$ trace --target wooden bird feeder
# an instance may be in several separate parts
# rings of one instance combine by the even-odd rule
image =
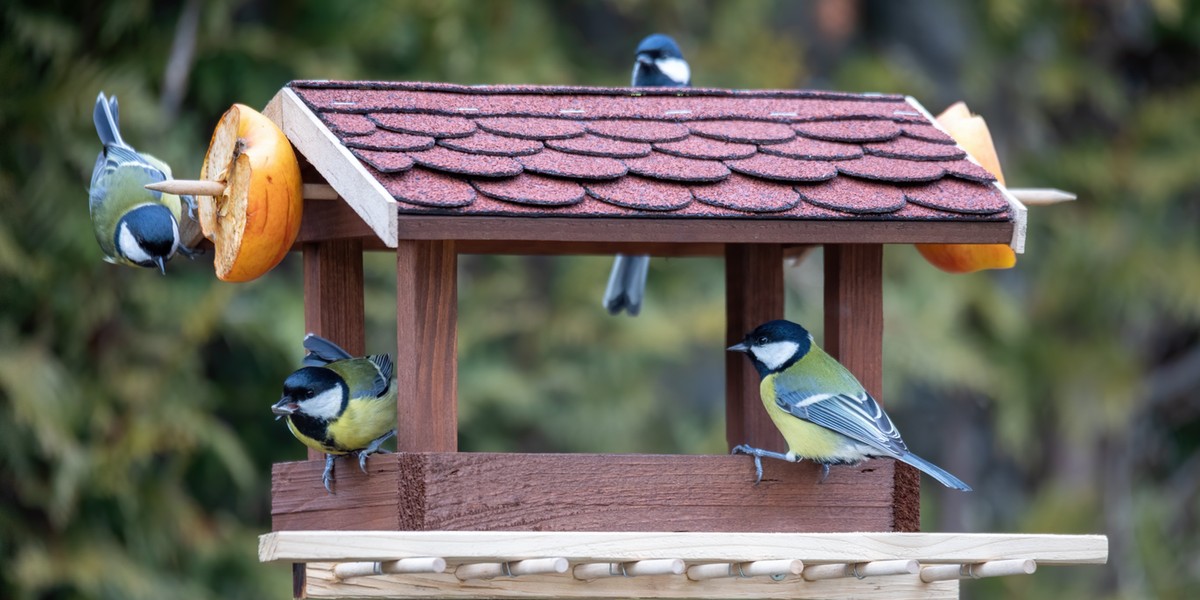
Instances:
[[[1026,208],[950,138],[912,97],[815,92],[598,88],[301,81],[282,89],[263,112],[284,131],[304,165],[305,207],[298,245],[304,256],[306,328],[364,354],[363,251],[397,253],[398,453],[371,457],[368,474],[339,467],[334,495],[321,486],[321,460],[275,464],[272,483],[273,532],[261,538],[261,560],[293,562],[296,597],[620,597],[957,598],[959,579],[1032,572],[1038,564],[1104,563],[1108,544],[1104,537],[919,533],[919,472],[888,459],[837,469],[819,486],[817,466],[766,461],[763,483],[754,486],[752,460],[745,456],[459,453],[457,441],[456,273],[458,254],[636,254],[725,257],[727,340],[732,344],[759,323],[784,315],[783,256],[816,243],[825,246],[824,347],[850,369],[877,399],[881,394],[883,244],[1005,244],[1022,251]],[[759,377],[744,356],[729,353],[726,364],[727,443],[786,450],[758,400]]]

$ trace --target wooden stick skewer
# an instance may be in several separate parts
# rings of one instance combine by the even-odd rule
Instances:
[[[462,581],[474,579],[491,579],[499,577],[514,577],[524,575],[547,574],[561,574],[567,571],[569,564],[565,558],[544,558],[494,563],[476,563],[460,565],[455,571],[455,577]]]
[[[974,563],[925,566],[921,571],[920,578],[924,583],[947,580],[968,579],[1025,574],[1033,574],[1036,570],[1036,561],[1029,559],[1011,559]]]
[[[609,577],[628,577],[658,575],[678,575],[685,572],[685,562],[680,559],[653,559],[637,561],[612,563],[593,563],[577,565],[572,572],[574,579],[587,580]]]
[[[343,580],[356,577],[390,574],[429,573],[441,573],[445,571],[446,563],[444,559],[439,557],[431,557],[429,558],[410,558],[388,561],[373,562],[369,561],[363,562],[340,563],[334,566],[333,573],[338,580]]]
[[[886,561],[874,561],[858,563],[840,564],[810,565],[805,567],[802,576],[807,581],[813,581],[854,577],[861,579],[869,577],[915,574],[919,572],[920,568],[919,562],[915,560],[888,560]]]
[[[1076,200],[1077,196],[1073,193],[1062,190],[1050,188],[1009,188],[1007,191],[1022,203],[1028,206],[1041,206]]]
[[[768,560],[734,563],[722,563],[693,565],[687,569],[687,578],[696,581],[721,578],[736,577],[745,578],[758,576],[799,575],[805,569],[801,560]]]
[[[145,185],[146,189],[167,193],[200,196],[219,196],[224,194],[226,190],[226,185],[218,181],[173,179]],[[339,196],[333,188],[327,184],[315,183],[304,183],[303,188],[303,198],[307,200],[336,200]]]

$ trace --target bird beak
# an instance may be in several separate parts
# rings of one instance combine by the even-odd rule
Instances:
[[[154,258],[154,262],[158,265],[162,274],[165,275],[165,259],[160,256]]]
[[[743,352],[743,353],[748,352],[750,348],[746,344],[745,342],[741,342],[727,348],[728,351]]]
[[[294,414],[298,409],[298,404],[293,401],[288,396],[284,396],[270,408],[273,414],[277,415],[277,420],[282,417]]]

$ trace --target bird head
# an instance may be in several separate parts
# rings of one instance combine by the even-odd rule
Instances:
[[[283,385],[283,393],[279,401],[272,406],[271,411],[279,417],[285,416],[298,415],[322,421],[330,421],[341,415],[349,402],[349,390],[344,379],[332,370],[322,367],[304,367],[289,375]]]
[[[159,204],[143,204],[129,211],[118,221],[114,241],[117,252],[124,259],[139,266],[152,268],[156,266],[165,274],[165,262],[173,256],[180,246],[180,237],[178,225],[169,209]]]
[[[675,41],[669,36],[662,34],[652,34],[644,39],[637,48],[632,83],[635,87],[659,86],[670,87],[685,87],[690,85],[690,69]]]
[[[784,370],[806,355],[810,351],[813,341],[812,335],[800,325],[786,320],[774,320],[761,325],[746,335],[742,342],[729,347],[728,350],[746,353],[762,376]]]

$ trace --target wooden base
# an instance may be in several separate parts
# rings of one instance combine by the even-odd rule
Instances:
[[[764,460],[764,480],[755,486],[753,460],[745,456],[452,453],[397,453],[370,457],[368,477],[351,458],[338,459],[335,474],[335,495],[326,492],[321,483],[322,464],[318,461],[274,464],[272,487],[273,530],[502,531],[528,530],[549,531],[831,532],[897,531],[895,478],[896,462],[882,458],[854,467],[833,467],[827,482],[820,484],[817,464]]]
[[[850,598],[865,600],[951,600],[959,598],[959,581],[923,583],[917,575],[872,578],[861,580],[850,578],[810,582],[792,574],[779,582],[763,577],[691,581],[687,577],[670,575],[628,578],[617,577],[587,581],[576,580],[566,575],[539,575],[461,582],[453,574],[389,575],[357,578],[339,581],[332,575],[333,563],[309,563],[305,598],[587,598],[591,599],[644,598],[678,599],[697,598],[755,598],[803,600]]]

